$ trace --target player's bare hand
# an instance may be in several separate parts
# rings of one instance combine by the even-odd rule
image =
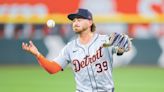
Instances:
[[[22,49],[33,54],[33,55],[38,56],[40,54],[37,48],[33,43],[32,41],[29,41],[29,43],[24,43],[23,41],[22,45]]]

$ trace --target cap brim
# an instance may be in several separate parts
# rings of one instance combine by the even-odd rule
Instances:
[[[68,17],[68,19],[73,20],[75,18],[82,18],[86,19],[86,18],[78,14],[69,14]]]

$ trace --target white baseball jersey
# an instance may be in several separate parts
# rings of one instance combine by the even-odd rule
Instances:
[[[94,34],[94,36],[90,42],[88,44],[84,45],[80,43],[79,38],[76,39],[68,43],[63,49],[59,56],[54,59],[63,69],[69,64],[71,64],[71,66],[74,72],[74,75],[76,83],[76,92],[113,92],[114,84],[112,78],[112,69],[113,57],[113,53],[115,53],[115,48],[111,46],[109,47],[103,47],[103,43],[105,43],[110,38],[106,35]]]

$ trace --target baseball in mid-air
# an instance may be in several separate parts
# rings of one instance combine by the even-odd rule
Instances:
[[[50,18],[47,22],[47,26],[50,28],[56,27],[55,26],[55,21],[51,19]]]

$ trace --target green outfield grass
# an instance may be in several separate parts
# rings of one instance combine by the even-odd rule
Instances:
[[[0,66],[0,92],[75,92],[75,83],[73,75],[71,69],[67,69],[55,75],[51,75],[49,74],[40,67],[38,66]],[[116,68],[114,68],[113,72],[113,76],[115,83],[115,92],[164,92],[164,69],[159,68],[155,67],[146,67],[142,66],[142,67],[133,66],[128,67]]]

